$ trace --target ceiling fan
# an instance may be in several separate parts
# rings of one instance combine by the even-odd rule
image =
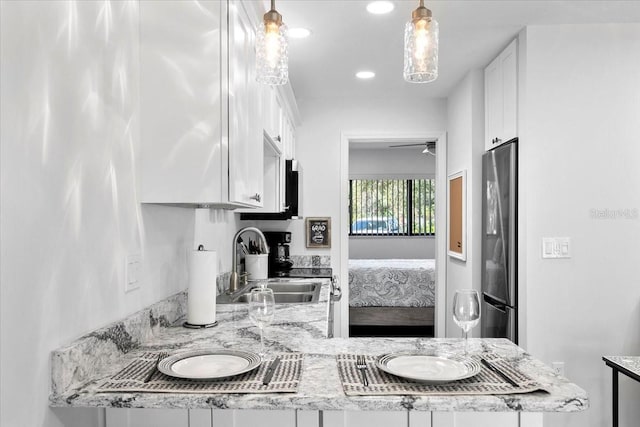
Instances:
[[[436,141],[428,141],[421,143],[403,144],[388,146],[391,148],[407,147],[414,146],[424,146],[425,148],[422,152],[425,154],[430,154],[435,156],[436,154]]]

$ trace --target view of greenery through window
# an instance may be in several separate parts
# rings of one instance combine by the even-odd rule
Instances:
[[[350,184],[350,235],[435,235],[435,179],[351,179]]]

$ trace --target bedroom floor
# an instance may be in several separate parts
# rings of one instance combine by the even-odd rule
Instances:
[[[434,326],[399,326],[395,325],[391,326],[385,325],[350,325],[349,330],[350,337],[434,337]]]

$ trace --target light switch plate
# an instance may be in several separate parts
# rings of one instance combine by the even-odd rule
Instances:
[[[126,293],[139,288],[140,287],[141,263],[141,254],[131,254],[126,257],[125,264],[125,293]]]
[[[542,239],[542,258],[549,259],[567,258],[571,258],[571,246],[569,237],[546,237]]]

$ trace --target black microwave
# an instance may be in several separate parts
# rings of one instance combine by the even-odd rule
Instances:
[[[301,167],[297,160],[286,160],[285,169],[285,211],[278,213],[241,213],[240,220],[281,220],[298,219],[302,218],[301,211],[301,196],[300,192],[301,182]]]

